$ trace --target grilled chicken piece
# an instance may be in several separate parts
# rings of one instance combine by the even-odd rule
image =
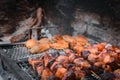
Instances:
[[[50,48],[49,44],[40,44],[38,45],[37,45],[33,47],[30,49],[30,53],[34,54],[37,53],[45,51],[49,49]]]
[[[64,73],[65,75],[67,71],[68,70],[62,67],[59,67],[56,72],[55,75],[56,76],[61,79],[64,77]]]
[[[85,43],[89,41],[83,36],[81,35],[77,35],[79,36],[75,36],[74,39],[78,42],[84,42]]]
[[[54,75],[53,74],[49,69],[44,69],[42,73],[41,78],[43,80],[49,80],[49,77]]]
[[[59,40],[63,40],[63,37],[57,34],[53,36],[52,38],[53,42],[56,42],[54,43],[61,41]]]
[[[65,49],[69,47],[69,46],[68,42],[67,42],[63,40],[59,40],[55,43],[50,44],[50,47],[56,49]]]
[[[72,36],[68,35],[64,35],[62,36],[64,40],[70,43],[76,42],[75,41],[75,40]]]
[[[43,38],[38,41],[40,44],[50,44],[51,43],[49,39],[47,38]]]
[[[81,35],[77,35],[79,36],[75,36],[74,39],[76,40],[77,44],[81,44],[81,45],[89,47],[87,46],[91,46],[87,39],[83,36]]]
[[[38,45],[39,44],[37,40],[32,39],[28,39],[30,40],[27,40],[25,44],[27,48],[31,48]]]
[[[84,47],[79,45],[75,45],[73,48],[73,50],[74,50],[81,55],[81,52],[86,49]]]

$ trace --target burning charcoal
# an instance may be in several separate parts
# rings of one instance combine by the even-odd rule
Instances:
[[[87,58],[90,53],[89,51],[85,50],[83,51],[82,51],[81,55],[84,59],[88,59]]]
[[[64,78],[63,76],[62,80],[75,80],[76,76],[74,72],[71,70],[72,71],[67,71],[65,75],[64,73]]]
[[[115,76],[114,75],[113,73],[104,73],[99,76],[103,79],[101,80],[113,80]]]

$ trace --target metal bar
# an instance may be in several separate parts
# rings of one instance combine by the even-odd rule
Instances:
[[[25,42],[19,42],[15,43],[5,42],[0,42],[0,47],[3,46],[11,46],[21,44],[25,44]]]

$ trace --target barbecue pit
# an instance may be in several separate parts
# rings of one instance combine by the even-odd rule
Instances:
[[[30,57],[37,57],[38,55],[42,55],[43,53],[36,54],[34,55],[29,53],[28,49],[25,47],[24,43],[26,40],[31,38],[39,39],[43,37],[50,37],[56,34],[64,35],[65,34],[74,35],[72,36],[81,34],[85,36],[91,43],[104,42],[104,41],[110,43],[114,45],[120,46],[120,35],[119,37],[120,29],[120,22],[119,24],[120,18],[119,1],[117,0],[113,1],[113,0],[110,1],[106,0],[97,0],[99,1],[93,0],[90,1],[86,0],[85,1],[79,0],[74,1],[70,0],[57,0],[59,1],[53,0],[54,1],[46,0],[35,0],[37,1],[27,0],[19,1],[15,0],[9,1],[11,0],[1,0],[0,3],[1,4],[0,11],[0,16],[1,14],[0,21],[0,38],[2,38],[2,40],[0,43],[0,57],[2,66],[1,69],[1,75],[4,76],[3,72],[7,74],[4,75],[9,75],[7,80],[11,79],[12,80],[37,80],[41,79],[37,76],[37,73],[33,70],[32,69],[28,63],[27,59]],[[29,21],[31,17],[34,19],[38,18],[38,21],[34,23],[34,28],[30,28],[26,33],[21,40],[15,43],[13,43],[7,42],[7,39],[2,37],[10,36],[16,32],[17,32],[17,30],[21,29],[21,26],[30,26]],[[37,11],[40,6],[43,10],[43,19],[42,24],[39,24],[39,18],[35,15],[37,15]],[[90,77],[94,79],[95,80],[100,80],[94,75]],[[36,29],[38,29],[38,34],[36,34]],[[32,37],[28,35],[30,34],[31,35],[32,33]],[[53,52],[55,51],[53,50],[49,50]],[[60,51],[60,53],[65,53],[61,51]],[[14,16],[16,15],[20,17],[18,17]],[[24,9],[23,5],[24,6],[26,7]],[[37,35],[37,37],[35,36],[33,35]],[[28,23],[24,23],[27,22],[28,20]],[[9,28],[9,29],[6,28],[10,27]],[[16,27],[11,27],[14,26]]]

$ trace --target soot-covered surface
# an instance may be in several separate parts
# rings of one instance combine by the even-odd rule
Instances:
[[[15,0],[1,0],[0,3],[0,26],[0,36],[4,36],[9,35],[19,28],[19,22],[29,18],[31,15],[32,13],[33,15],[38,7],[42,7],[44,10],[44,20],[42,24],[42,25],[50,27],[57,27],[55,28],[50,28],[50,32],[53,34],[62,34],[60,35],[66,34],[75,35],[82,34],[88,37],[97,37],[98,40],[106,41],[111,43],[115,45],[119,45],[120,37],[118,36],[120,32],[120,27],[119,21],[120,23],[120,17],[119,12],[120,14],[119,5],[120,1],[118,0],[83,0],[56,0],[33,0],[21,0],[23,1]]]

